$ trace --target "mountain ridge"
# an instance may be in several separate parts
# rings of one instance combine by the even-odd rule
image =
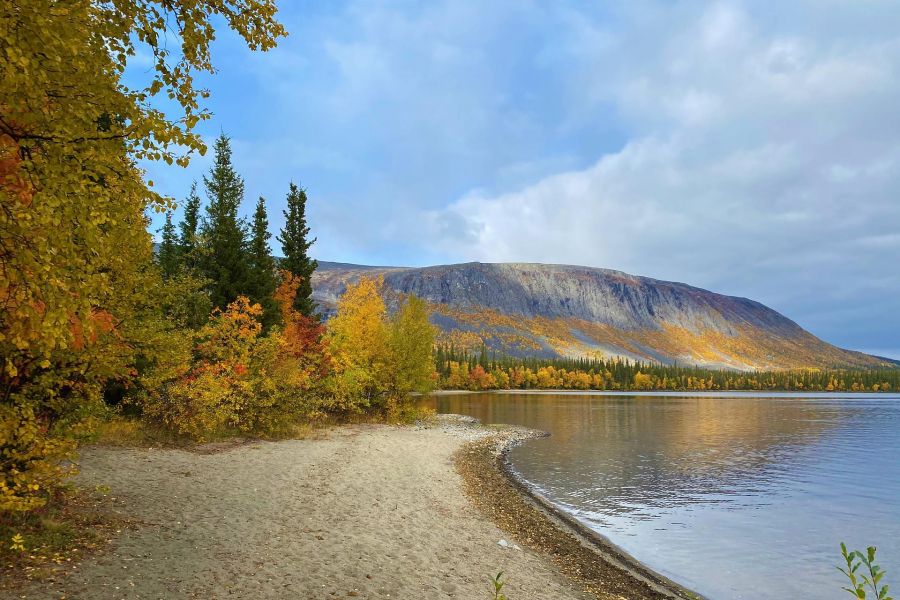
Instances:
[[[475,349],[483,345],[503,354],[550,357],[620,357],[635,360],[749,370],[760,369],[893,366],[890,361],[834,346],[812,335],[791,319],[757,301],[748,298],[724,295],[687,284],[634,275],[620,271],[587,266],[534,263],[486,263],[476,262],[420,267],[371,266],[322,261],[313,278],[314,298],[329,315],[347,284],[362,277],[384,277],[386,297],[412,293],[426,300],[432,309],[432,321],[441,329],[441,341]]]

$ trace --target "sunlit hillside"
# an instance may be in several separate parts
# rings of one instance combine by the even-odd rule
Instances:
[[[483,345],[496,352],[513,356],[626,358],[634,360],[741,369],[762,369],[890,366],[891,361],[839,348],[812,335],[785,316],[753,300],[722,295],[679,283],[661,281],[603,269],[559,265],[474,263],[418,268],[372,267],[322,262],[313,279],[314,296],[323,311],[329,312],[347,283],[365,277],[384,277],[386,295],[415,294],[430,302],[433,322],[441,328],[440,340],[460,348],[478,349]]]

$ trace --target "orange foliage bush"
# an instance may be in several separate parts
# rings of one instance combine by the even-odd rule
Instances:
[[[321,412],[321,396],[318,387],[329,371],[331,362],[322,339],[324,328],[320,323],[293,310],[292,303],[299,281],[287,272],[275,295],[282,311],[284,329],[273,328],[267,336],[261,337],[262,307],[241,296],[223,310],[214,310],[209,321],[195,336],[193,363],[187,371],[174,379],[162,382],[149,392],[142,403],[144,414],[189,437],[200,440],[232,431],[267,435],[276,434]]]
[[[282,340],[282,350],[291,356],[302,361],[307,367],[320,376],[327,374],[330,366],[330,357],[327,352],[327,343],[324,339],[325,327],[317,320],[294,310],[294,300],[301,282],[300,278],[287,271],[282,271],[282,281],[276,290],[274,297],[280,309],[283,323]]]

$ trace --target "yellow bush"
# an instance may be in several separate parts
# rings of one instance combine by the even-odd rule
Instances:
[[[299,343],[296,334],[289,340],[282,331],[274,327],[267,337],[260,337],[260,305],[250,303],[245,297],[240,297],[223,311],[215,311],[208,324],[197,333],[193,351],[197,360],[187,371],[171,379],[158,381],[145,397],[142,404],[145,416],[157,420],[181,434],[200,440],[228,432],[272,434],[288,429],[299,421],[315,416],[321,407],[314,389],[322,376],[320,360],[312,356],[322,350],[317,346],[310,348]]]
[[[49,438],[46,434],[46,426],[39,421],[31,408],[3,405],[0,409],[0,512],[32,510],[45,504],[49,490],[73,468],[62,465],[61,461],[70,456],[74,448],[74,443]]]
[[[332,408],[342,410],[383,409],[404,400],[411,391],[425,392],[433,388],[436,377],[432,357],[435,329],[428,321],[428,310],[424,301],[412,296],[403,299],[395,314],[389,318],[383,299],[379,296],[383,281],[362,278],[355,284],[349,285],[340,299],[337,314],[329,321],[327,339],[335,362],[334,375],[329,382]]]
[[[267,435],[274,435],[290,430],[299,423],[307,421],[321,414],[323,406],[318,373],[305,368],[301,360],[285,351],[285,339],[280,331],[273,331],[268,337],[259,341],[251,357],[250,366],[247,376],[248,394],[237,424],[238,428],[244,431]]]
[[[261,329],[258,319],[262,312],[259,304],[252,304],[244,297],[240,297],[223,311],[215,310],[209,322],[196,334],[195,351],[198,361],[189,371],[171,381],[160,381],[155,388],[150,389],[143,402],[144,415],[160,421],[180,433],[199,439],[204,439],[226,428],[239,427],[241,409],[246,403],[250,387],[246,379],[250,357]]]

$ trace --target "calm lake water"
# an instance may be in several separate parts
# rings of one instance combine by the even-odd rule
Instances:
[[[842,575],[836,571],[841,540],[854,547],[877,546],[881,565],[887,570],[886,581],[900,590],[900,396],[849,394],[844,396],[774,395],[606,395],[583,393],[489,393],[433,397],[438,412],[468,414],[488,423],[518,424],[550,432],[552,437],[528,442],[510,452],[510,461],[519,475],[546,497],[655,570],[713,600],[798,598],[827,600],[844,598]]]

